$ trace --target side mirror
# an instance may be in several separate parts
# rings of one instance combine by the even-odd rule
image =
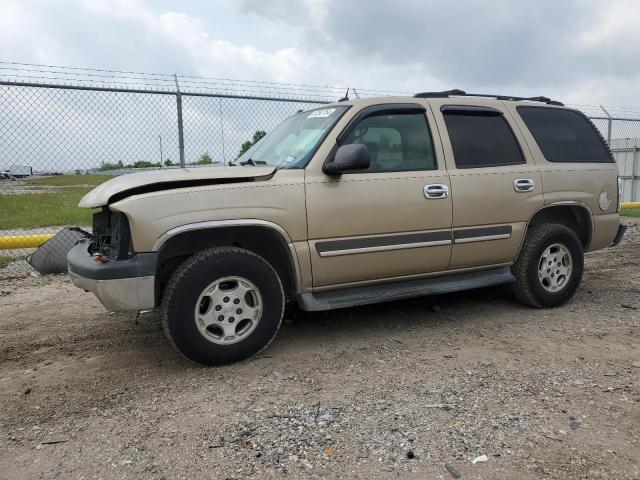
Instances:
[[[349,144],[340,146],[337,151],[332,162],[324,165],[323,170],[324,173],[330,175],[337,175],[349,170],[363,170],[369,168],[370,164],[370,155],[366,146],[362,144]]]

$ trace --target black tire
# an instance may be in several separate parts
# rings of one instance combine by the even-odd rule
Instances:
[[[552,308],[561,306],[572,298],[580,284],[582,278],[584,262],[584,255],[582,246],[580,241],[574,232],[566,226],[558,224],[543,224],[534,226],[528,229],[523,247],[513,269],[516,281],[513,287],[513,292],[518,300],[526,305],[538,308]],[[547,291],[543,286],[538,276],[539,262],[544,251],[553,244],[561,244],[568,250],[572,258],[572,271],[563,287],[556,292]]]
[[[165,289],[161,309],[163,328],[167,337],[178,351],[189,360],[206,365],[222,365],[246,359],[266,348],[276,335],[282,321],[285,299],[282,283],[277,273],[267,261],[252,252],[234,247],[216,247],[196,254],[187,260],[175,271]],[[201,333],[196,325],[194,314],[198,298],[205,288],[217,279],[235,275],[244,278],[255,284],[260,293],[263,310],[256,327],[247,337],[236,343],[225,345],[211,342]]]

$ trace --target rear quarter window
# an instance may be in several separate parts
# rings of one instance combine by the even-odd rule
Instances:
[[[598,163],[612,163],[613,159],[602,137],[594,125],[581,113],[566,109],[539,107],[525,107],[521,106],[516,108],[537,143],[545,158],[551,162]]]

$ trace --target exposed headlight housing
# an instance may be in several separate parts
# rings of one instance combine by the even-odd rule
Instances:
[[[103,207],[101,211],[93,214],[92,237],[93,239],[90,250],[92,254],[101,255],[113,260],[126,259],[131,257],[133,253],[132,251],[130,230],[127,217],[123,213],[110,211],[107,207]]]

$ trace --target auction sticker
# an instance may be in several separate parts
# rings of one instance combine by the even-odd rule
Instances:
[[[323,118],[328,117],[337,109],[333,108],[328,108],[330,109],[323,109],[315,110],[310,113],[307,118]]]

